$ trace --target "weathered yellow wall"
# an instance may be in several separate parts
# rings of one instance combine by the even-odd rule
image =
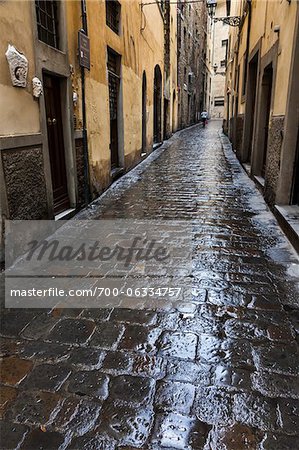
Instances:
[[[275,115],[285,115],[291,59],[291,46],[293,42],[296,16],[296,2],[291,2],[290,5],[287,1],[281,2],[280,0],[268,1],[252,0],[252,17],[250,37],[249,55],[261,39],[261,57],[265,56],[279,38],[279,52],[277,64],[273,109],[272,113]],[[240,42],[238,59],[237,64],[240,64],[240,78],[239,93],[241,94],[242,84],[244,73],[244,66],[248,20],[246,19],[240,35]],[[232,2],[232,10],[231,15],[238,15],[242,14],[244,2]],[[231,49],[234,50],[237,45],[238,33],[237,29],[230,29]],[[245,104],[239,94],[239,113],[245,113]],[[279,26],[280,30],[279,34],[274,32],[274,26]],[[231,83],[234,84],[235,71],[232,71],[232,78]],[[231,57],[234,55],[232,51]]]
[[[0,110],[1,114],[0,127],[0,136],[17,135],[35,133],[40,131],[39,109],[38,101],[34,100],[32,93],[32,79],[35,75],[32,16],[32,2],[28,1],[0,1],[0,18],[1,28],[0,51]],[[27,88],[21,88],[12,86],[8,65],[5,54],[8,44],[14,45],[17,49],[25,55],[29,62],[29,69],[27,79]]]
[[[107,54],[107,45],[122,56],[121,77],[123,120],[123,148],[126,170],[136,163],[139,157],[142,144],[142,74],[145,69],[147,80],[147,139],[148,147],[152,145],[153,125],[153,90],[154,68],[156,64],[160,65],[162,75],[164,68],[164,36],[163,21],[158,5],[154,4],[145,6],[142,13],[139,1],[121,1],[121,31],[119,35],[113,32],[106,24],[105,1],[99,1],[87,0],[88,33],[90,38],[91,60],[91,70],[86,72],[86,98],[88,141],[91,170],[91,178],[95,195],[100,192],[110,183],[110,151],[109,147],[110,137],[108,77],[106,68]],[[79,129],[82,125],[80,81],[80,71],[77,60],[77,30],[81,28],[80,15],[80,2],[72,1],[67,3],[67,17],[70,63],[74,66],[73,87],[79,95],[79,102],[75,109]],[[143,3],[152,3],[148,0]]]

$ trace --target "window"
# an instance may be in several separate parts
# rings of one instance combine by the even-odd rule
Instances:
[[[120,20],[120,13],[121,7],[120,3],[116,0],[106,0],[106,25],[116,33],[119,34]]]
[[[224,99],[216,99],[214,100],[214,104],[215,108],[217,106],[224,106]]]
[[[222,43],[222,47],[224,47],[228,45],[228,39],[222,40],[222,41],[221,45]]]
[[[226,67],[226,60],[225,59],[220,61],[220,66],[222,67]]]
[[[36,18],[37,22],[38,34],[38,39],[43,42],[55,48],[58,48],[59,43],[58,39],[57,2],[53,0],[35,0]]]

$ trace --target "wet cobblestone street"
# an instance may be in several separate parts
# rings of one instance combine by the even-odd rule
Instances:
[[[98,450],[170,449],[239,450],[247,449],[294,450],[299,448],[299,361],[298,342],[299,320],[299,264],[298,259],[252,181],[248,178],[231,150],[227,140],[220,132],[221,122],[211,121],[205,129],[198,126],[179,132],[131,172],[118,181],[94,204],[78,215],[79,219],[119,218],[182,219],[191,221],[195,231],[192,282],[193,290],[192,301],[169,308],[144,309],[106,308],[100,309],[4,310],[2,315],[1,342],[3,362],[1,376],[1,433],[3,449],[75,449]]]

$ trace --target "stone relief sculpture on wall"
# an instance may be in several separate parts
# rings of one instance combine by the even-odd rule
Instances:
[[[28,65],[28,61],[26,57],[21,53],[12,45],[9,44],[7,50],[5,54],[8,62],[10,73],[12,84],[13,86],[22,87],[26,87],[27,83]]]
[[[33,96],[37,98],[39,98],[43,93],[43,88],[41,80],[37,77],[34,77],[32,80]]]

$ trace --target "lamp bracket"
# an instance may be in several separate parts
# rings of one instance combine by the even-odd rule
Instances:
[[[230,16],[226,17],[221,17],[213,18],[214,22],[222,21],[224,23],[230,26],[236,27],[240,27],[241,21],[241,17],[239,16]]]

